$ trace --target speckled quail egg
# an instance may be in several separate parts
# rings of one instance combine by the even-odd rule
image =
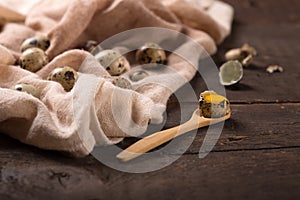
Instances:
[[[139,64],[148,64],[153,63],[162,64],[166,63],[167,59],[165,51],[157,44],[153,43],[145,43],[141,48],[137,50],[136,55],[136,59]]]
[[[24,51],[20,57],[19,62],[19,63],[21,67],[22,68],[32,72],[36,72],[48,63],[48,57],[44,51],[38,48],[33,47],[35,48],[30,48]]]
[[[18,84],[12,87],[11,89],[18,90],[16,91],[24,92],[33,96],[37,98],[39,98],[39,93],[35,86],[34,86],[30,84],[26,84],[22,83],[23,84]]]
[[[117,76],[125,72],[126,71],[126,67],[130,64],[129,63],[126,58],[116,51],[112,50],[104,50],[95,55],[95,57],[104,68],[108,71],[110,75],[115,76]]]
[[[135,82],[139,81],[145,78],[146,77],[150,75],[145,71],[140,70],[142,71],[137,71],[133,73],[130,75],[130,79]]]
[[[120,77],[113,77],[113,81],[112,83],[116,86],[120,87],[121,88],[128,89],[132,89],[132,84],[131,86],[130,80],[129,82],[126,78]]]
[[[219,118],[224,116],[229,113],[230,113],[230,103],[228,99],[223,96],[219,95],[213,91],[206,91],[200,94],[199,107],[201,115],[202,116],[206,118]]]
[[[48,79],[48,80],[53,81],[60,83],[67,92],[71,90],[74,86],[78,78],[78,74],[73,68],[66,66],[62,67],[59,67],[55,69],[49,74]]]
[[[26,50],[27,49],[34,47],[42,49],[44,51],[45,51],[49,48],[50,44],[50,40],[47,36],[43,35],[39,35],[27,39],[23,42],[21,46],[21,50],[22,52]]]

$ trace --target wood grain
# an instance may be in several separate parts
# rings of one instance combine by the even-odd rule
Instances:
[[[110,187],[111,198],[116,199],[153,199],[252,199],[297,199],[300,194],[298,189],[300,185],[300,181],[292,181],[300,179],[300,169],[295,167],[300,161],[299,155],[300,149],[287,149],[283,150],[273,150],[230,152],[219,152],[209,154],[207,158],[201,159],[194,155],[187,155],[182,157],[172,165],[159,171],[145,174],[135,174],[135,175],[116,172],[115,175],[111,175],[109,187]]]
[[[115,157],[124,161],[128,161],[139,156],[144,154],[151,150],[156,148],[169,141],[175,138],[197,129],[220,123],[220,122],[224,123],[224,121],[230,119],[230,113],[227,113],[225,116],[217,118],[205,118],[202,116],[200,116],[200,110],[196,109],[193,113],[190,119],[183,123],[179,125],[162,131],[151,133],[151,135],[147,136],[136,142],[124,150]]]
[[[15,160],[10,162],[1,160],[1,172],[0,191],[1,199],[38,199],[42,198],[51,199],[162,199],[267,199],[297,199],[300,194],[299,187],[300,169],[296,167],[299,163],[300,148],[291,149],[227,152],[213,152],[203,159],[199,159],[196,155],[185,155],[171,165],[159,171],[141,174],[130,174],[110,169],[100,164],[90,157],[83,160],[60,158],[44,152],[38,156],[31,156],[27,153],[23,154],[10,154]]]

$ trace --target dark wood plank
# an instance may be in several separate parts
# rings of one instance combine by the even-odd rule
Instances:
[[[116,172],[117,175],[111,175],[109,187],[111,198],[122,199],[221,199],[298,199],[300,194],[299,188],[300,184],[300,169],[294,166],[299,164],[299,149],[285,150],[257,151],[250,151],[223,153],[210,153],[207,158],[201,159],[193,155],[186,155],[182,157],[172,165],[158,171],[145,174],[128,174]]]
[[[222,0],[228,3],[234,7],[235,11],[235,21],[239,21],[242,24],[246,24],[250,21],[255,24],[270,25],[299,25],[300,16],[297,14],[299,10],[300,4],[299,0],[278,0],[275,2],[272,0],[266,0],[262,1],[256,0],[246,0],[242,1],[238,0]],[[282,12],[278,12],[279,9]]]
[[[257,1],[247,0],[243,1],[233,0],[225,0],[235,7],[235,19],[233,25],[232,34],[221,44],[217,53],[213,59],[219,67],[225,60],[224,56],[226,51],[232,48],[241,47],[245,42],[255,46],[259,54],[255,59],[252,65],[244,70],[244,76],[240,83],[233,88],[226,90],[228,98],[233,102],[300,102],[300,88],[299,84],[300,76],[300,69],[297,58],[300,52],[299,40],[300,24],[300,16],[299,14],[300,2],[296,0],[285,1],[281,0],[275,2],[271,0]],[[206,85],[199,74],[190,82],[198,96],[201,92],[207,89]],[[285,71],[282,73],[269,74],[265,71],[267,66],[273,64],[283,65]],[[209,60],[202,60],[201,65],[200,72],[210,65]],[[185,97],[182,101],[191,102],[195,100],[187,95],[181,95]],[[177,93],[184,93],[185,88]],[[171,100],[173,102],[175,98],[173,96]]]
[[[300,23],[300,18],[299,14],[300,2],[296,0],[287,1],[281,0],[275,2],[271,0],[257,1],[248,0],[243,2],[236,0],[225,0],[234,6],[236,14],[233,29],[233,33],[225,41],[222,45],[216,56],[218,61],[224,60],[224,54],[226,50],[239,46],[246,42],[250,43],[257,48],[259,55],[255,60],[253,65],[245,70],[245,76],[241,83],[241,92],[229,90],[227,92],[230,99],[239,101],[243,100],[248,102],[259,101],[282,101],[299,102],[300,98],[299,88],[300,70],[297,59],[300,49],[299,45],[294,45],[299,41]],[[269,75],[265,71],[266,67],[270,64],[278,64],[283,66],[286,71],[283,73]]]
[[[295,105],[293,104],[287,104],[281,105],[274,104],[270,105],[232,105],[232,118],[225,123],[222,133],[213,151],[243,150],[241,149],[255,149],[274,148],[285,147],[300,146],[300,104]],[[207,132],[207,128],[199,129],[194,141],[188,151],[189,152],[199,152],[200,147]],[[212,132],[217,131],[218,127],[212,128]]]
[[[102,167],[97,167],[98,163],[91,158],[79,159],[70,158],[50,152],[35,150],[33,153],[32,148],[30,150],[18,151],[10,150],[9,152],[3,151],[0,152],[1,161],[0,162],[0,199],[64,199],[68,198],[79,199],[91,199],[97,197],[101,197],[100,195],[104,190],[103,186],[105,181],[107,183],[107,174],[103,172]],[[92,166],[94,170],[90,170]]]
[[[104,166],[90,157],[83,159],[72,159],[64,158],[43,152],[38,156],[32,156],[29,152],[17,153],[6,154],[4,159],[0,160],[1,167],[0,192],[1,199],[39,199],[43,198],[50,199],[161,199],[254,199],[297,199],[300,194],[300,170],[297,166],[300,161],[299,155],[300,148],[289,149],[233,152],[213,152],[203,159],[199,159],[197,155],[185,155],[171,165],[158,171],[140,174],[132,174],[117,171]]]

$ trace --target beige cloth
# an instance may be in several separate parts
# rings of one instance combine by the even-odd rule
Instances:
[[[0,132],[7,134],[23,142],[40,148],[68,152],[75,156],[84,156],[90,153],[95,145],[106,145],[115,143],[127,136],[140,136],[146,129],[149,122],[160,123],[169,96],[185,83],[192,79],[197,69],[175,54],[171,54],[168,59],[169,70],[145,70],[151,75],[140,82],[133,83],[134,90],[127,90],[116,87],[112,84],[110,76],[91,54],[81,50],[73,50],[88,40],[95,40],[100,42],[120,32],[139,27],[159,27],[178,31],[188,35],[204,47],[209,54],[213,54],[216,50],[216,44],[220,43],[230,32],[233,10],[229,5],[218,1],[212,1],[204,7],[201,0],[65,0],[41,0],[30,4],[31,9],[23,9],[21,14],[26,14],[26,23],[5,23],[0,34]],[[20,45],[27,38],[40,33],[48,35],[51,40],[51,45],[46,53],[50,56],[51,62],[35,74],[24,70],[15,65],[20,53]],[[71,92],[66,93],[58,83],[44,80],[55,67],[69,65],[79,72],[79,79]],[[40,100],[30,95],[9,89],[9,88],[18,83],[28,83],[37,87],[41,95]],[[131,73],[143,67],[134,67],[122,76],[129,79]],[[183,45],[177,48],[182,52],[187,51],[189,46]],[[16,8],[22,9],[20,5]]]

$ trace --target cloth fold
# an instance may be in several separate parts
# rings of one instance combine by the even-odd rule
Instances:
[[[183,85],[192,79],[196,72],[198,60],[216,52],[216,47],[230,32],[233,10],[229,5],[218,1],[212,1],[209,6],[201,7],[200,0],[76,0],[36,0],[30,5],[30,9],[24,5],[24,10],[19,4],[20,13],[25,14],[26,18],[24,23],[9,22],[3,25],[0,38],[0,131],[27,144],[33,145],[40,148],[61,151],[70,153],[74,156],[84,156],[90,153],[96,145],[109,145],[120,141],[125,137],[132,136],[137,137],[145,132],[149,123],[162,123],[162,115],[165,110],[169,96]],[[132,82],[133,90],[124,89],[117,87],[112,83],[113,79],[91,54],[85,51],[73,49],[80,47],[88,40],[94,40],[105,43],[108,38],[125,31],[142,27],[158,27],[162,30],[171,30],[179,34],[169,35],[158,39],[155,35],[152,39],[164,46],[168,44],[175,44],[174,49],[168,57],[168,66],[155,69],[132,64],[131,69],[120,76]],[[51,44],[47,52],[51,61],[38,72],[32,73],[20,68],[17,63],[20,53],[20,46],[24,40],[37,34],[45,34],[50,38]],[[79,78],[71,92],[65,92],[60,84],[45,80],[54,67],[69,66],[79,72]],[[25,83],[34,85],[40,93],[40,100],[28,94],[9,89],[17,83]],[[141,69],[150,75],[137,83],[130,80],[131,74]],[[119,42],[119,49],[131,49],[125,44],[138,39],[129,37]],[[181,32],[194,40],[191,44],[178,42]],[[199,52],[197,56],[188,61],[183,57],[190,50]],[[193,49],[197,43],[204,49]],[[18,2],[12,0],[11,4]]]

